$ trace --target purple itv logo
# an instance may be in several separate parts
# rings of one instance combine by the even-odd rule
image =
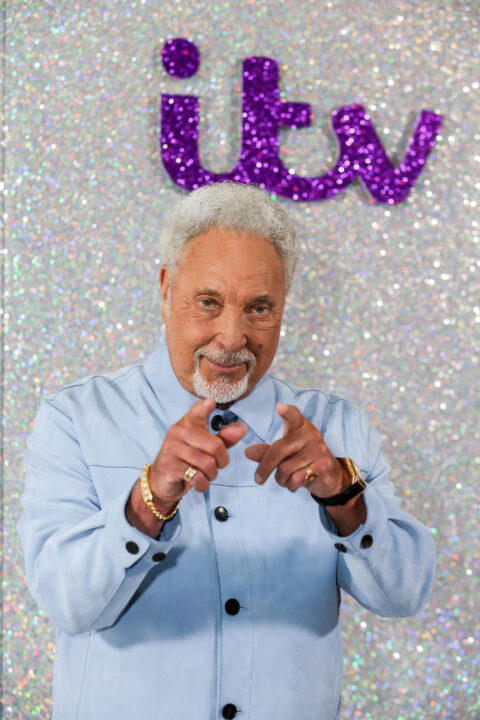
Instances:
[[[242,111],[242,134],[240,158],[235,168],[227,173],[218,174],[205,169],[200,162],[198,144],[199,122],[199,102],[196,96],[162,94],[160,150],[163,162],[169,176],[177,185],[188,190],[225,179],[257,184],[274,194],[297,201],[311,201],[328,199],[341,192],[358,177],[376,202],[394,205],[406,199],[422,170],[440,129],[442,117],[428,110],[421,111],[403,159],[395,168],[388,158],[367,112],[359,105],[346,105],[332,112],[332,126],[338,141],[339,154],[336,166],[319,177],[304,177],[290,173],[279,158],[278,127],[302,128],[310,125],[311,109],[309,103],[285,102],[280,99],[278,66],[274,59],[263,57],[248,57],[243,64]],[[195,44],[184,38],[167,40],[162,51],[162,59],[165,70],[176,78],[188,78],[196,73],[200,64],[200,54]]]

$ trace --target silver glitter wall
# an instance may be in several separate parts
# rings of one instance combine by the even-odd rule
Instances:
[[[477,200],[480,183],[479,79],[479,4],[462,0],[298,1],[104,0],[9,1],[3,8],[5,27],[5,235],[4,479],[3,636],[4,718],[48,718],[51,711],[51,666],[55,648],[53,627],[28,595],[16,527],[22,483],[21,458],[40,396],[82,375],[110,370],[145,356],[156,346],[160,320],[157,235],[165,213],[180,193],[163,168],[158,149],[159,103],[162,92],[200,96],[200,139],[202,164],[219,173],[234,167],[240,148],[241,62],[249,55],[269,56],[279,62],[282,99],[311,103],[314,115],[310,129],[281,131],[281,157],[299,175],[320,175],[335,164],[336,147],[330,128],[331,111],[356,102],[365,106],[391,159],[402,158],[412,119],[424,107],[444,115],[442,132],[413,191],[404,203],[390,207],[371,202],[358,182],[330,201],[303,203],[281,200],[298,226],[303,248],[298,277],[288,299],[276,369],[281,377],[341,394],[367,410],[385,438],[384,445],[404,507],[424,521],[436,539],[439,557],[436,587],[426,610],[412,619],[379,619],[344,596],[345,673],[342,717],[378,720],[479,718],[479,603],[478,480],[480,465],[478,410],[480,228]],[[166,75],[160,53],[167,38],[188,37],[201,51],[202,63],[196,76],[181,80]]]

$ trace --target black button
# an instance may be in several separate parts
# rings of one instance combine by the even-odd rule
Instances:
[[[371,547],[373,543],[373,539],[371,535],[367,534],[362,537],[360,545],[361,543],[362,548],[366,549]]]
[[[214,513],[215,517],[218,521],[223,522],[227,520],[229,516],[229,514],[226,508],[222,506],[218,506],[217,508],[216,506]]]
[[[346,553],[347,551],[347,549],[344,544],[340,543],[335,543],[335,548],[341,552]]]
[[[165,560],[167,556],[164,552],[157,552],[152,556],[152,560],[155,562],[161,562]]]
[[[237,713],[237,709],[235,705],[231,703],[227,703],[229,704],[224,705],[222,709],[222,717],[226,719],[227,720],[233,720],[235,717]]]
[[[139,551],[139,547],[136,543],[132,541],[128,541],[126,544],[126,548],[129,553],[133,554],[137,554]]]
[[[233,598],[229,598],[225,603],[225,608],[226,612],[230,615],[235,615],[239,612],[240,608],[240,604],[237,599]]]
[[[211,426],[213,430],[217,432],[221,430],[224,424],[223,416],[219,415],[215,415],[211,420]]]

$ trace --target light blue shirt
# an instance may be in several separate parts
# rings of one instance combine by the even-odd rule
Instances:
[[[401,510],[388,476],[390,467],[381,452],[379,434],[369,426],[365,415],[345,401],[316,390],[302,390],[266,374],[249,396],[233,404],[230,411],[249,426],[247,436],[229,451],[230,461],[203,495],[191,489],[181,500],[178,514],[165,525],[159,539],[152,539],[130,525],[125,516],[125,504],[143,466],[154,460],[168,428],[183,416],[197,399],[179,385],[170,364],[165,340],[147,360],[110,375],[89,377],[63,389],[42,401],[26,457],[27,479],[19,528],[25,551],[28,583],[33,596],[57,627],[53,718],[61,720],[213,720],[235,711],[241,720],[333,720],[338,717],[342,675],[341,634],[339,608],[341,587],[368,609],[383,616],[406,616],[420,611],[434,582],[435,550],[430,533],[416,519]],[[244,448],[258,442],[271,443],[283,435],[283,422],[274,409],[277,401],[295,405],[320,429],[332,454],[354,458],[368,484],[364,495],[368,519],[351,536],[339,538],[328,515],[304,488],[293,494],[276,483],[272,475],[263,487],[254,482],[255,463],[245,458]],[[228,599],[237,599],[240,611],[229,615],[224,606]],[[217,520],[214,509],[221,506],[229,512],[227,520]]]

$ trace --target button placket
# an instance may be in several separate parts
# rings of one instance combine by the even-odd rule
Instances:
[[[209,502],[213,509],[211,527],[217,565],[217,571],[220,587],[221,611],[218,641],[219,647],[219,656],[222,660],[221,674],[221,687],[219,687],[219,714],[224,707],[235,708],[247,708],[251,692],[251,671],[253,659],[253,630],[251,612],[252,603],[250,579],[248,573],[248,565],[242,535],[239,496],[243,489],[234,486],[216,485],[212,482],[209,492]],[[228,508],[228,522],[218,521],[215,517],[215,511],[217,507]]]

